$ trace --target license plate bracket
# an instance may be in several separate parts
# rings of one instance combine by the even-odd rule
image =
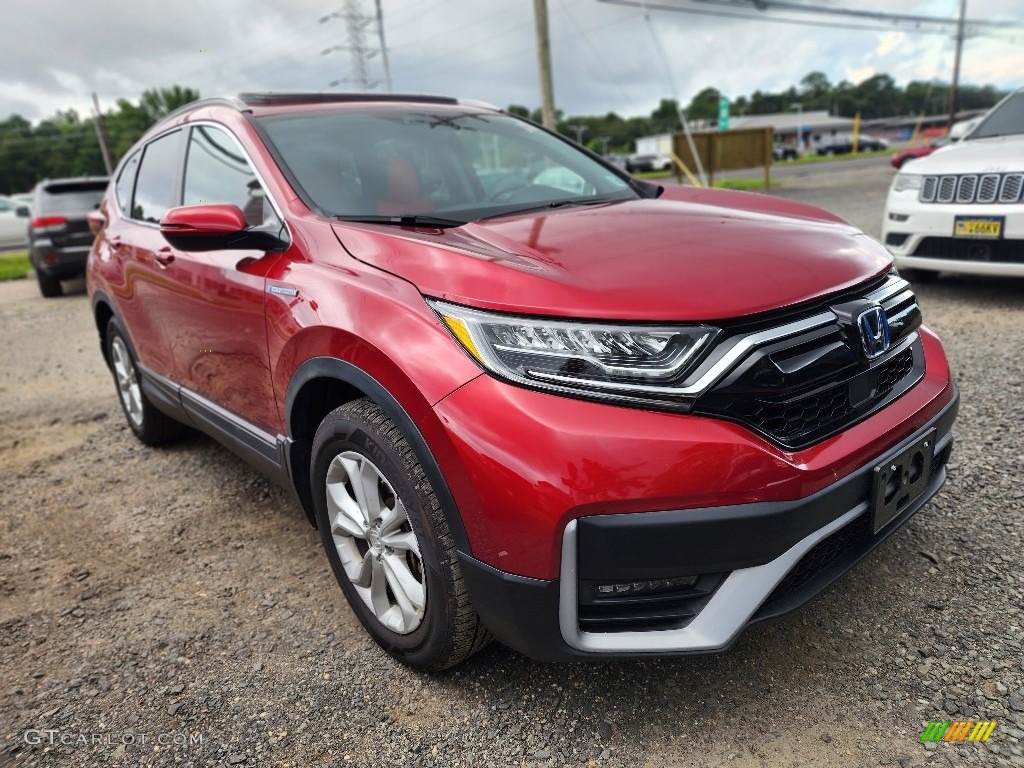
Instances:
[[[1005,216],[969,216],[959,215],[954,217],[954,225],[953,238],[992,240],[997,240],[1002,238],[1005,222]]]
[[[932,429],[903,451],[879,463],[873,470],[873,531],[877,533],[888,525],[905,510],[927,489],[930,480],[936,430]]]

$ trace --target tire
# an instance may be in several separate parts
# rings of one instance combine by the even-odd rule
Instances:
[[[106,336],[107,354],[122,410],[130,428],[137,438],[146,445],[154,446],[171,442],[185,432],[186,427],[155,408],[148,400],[142,389],[137,365],[126,336],[116,319],[112,318],[108,323]]]
[[[354,613],[371,636],[389,655],[413,668],[438,671],[455,666],[486,645],[491,638],[470,603],[452,537],[439,500],[413,450],[399,429],[375,403],[365,398],[347,403],[328,414],[317,430],[312,447],[311,478],[318,529],[334,574]]]
[[[929,283],[935,281],[939,275],[939,271],[918,269],[899,269],[900,276],[912,283]]]
[[[37,268],[36,267],[35,272],[41,295],[45,298],[53,298],[62,296],[62,286],[59,279],[48,274]]]

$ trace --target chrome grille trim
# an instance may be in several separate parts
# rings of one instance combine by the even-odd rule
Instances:
[[[973,202],[976,190],[977,182],[977,175],[965,175],[959,177],[957,188],[956,201],[962,203],[968,203]]]
[[[937,198],[939,203],[948,203],[953,201],[955,194],[957,176],[942,176],[939,180],[939,190]]]
[[[981,177],[977,195],[977,203],[992,203],[996,201],[998,195],[1000,178],[998,174],[986,174]]]
[[[922,185],[922,189],[919,200],[926,203],[934,202],[937,191],[938,181],[938,177],[934,176],[926,176]]]
[[[1024,173],[1002,173],[946,175],[930,175],[923,178],[918,200],[923,203],[937,203],[946,204],[955,202],[961,204],[973,204],[1014,203],[1021,202],[1024,195]]]
[[[1005,174],[1003,179],[999,197],[999,202],[1004,203],[1016,202],[1021,196],[1022,187],[1024,187],[1024,174]]]

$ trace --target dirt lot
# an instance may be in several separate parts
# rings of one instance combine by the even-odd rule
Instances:
[[[196,435],[166,450],[146,449],[127,430],[101,359],[84,292],[45,302],[29,280],[0,284],[0,324],[6,335],[0,394],[0,766],[489,766],[815,766],[1024,765],[1023,615],[1024,423],[1024,281],[949,279],[918,289],[927,318],[946,341],[963,398],[950,480],[940,498],[815,604],[780,622],[751,630],[724,656],[588,665],[540,665],[496,644],[447,675],[418,675],[389,660],[365,636],[337,590],[316,536],[296,504],[216,444]],[[928,720],[998,720],[987,744],[922,744],[918,739]]]

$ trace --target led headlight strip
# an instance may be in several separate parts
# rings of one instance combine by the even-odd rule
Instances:
[[[705,348],[709,347],[720,331],[712,326],[662,326],[557,320],[505,315],[432,300],[430,304],[463,347],[482,366],[496,375],[523,384],[598,394],[602,393],[659,399],[671,396],[671,385],[681,380]]]

